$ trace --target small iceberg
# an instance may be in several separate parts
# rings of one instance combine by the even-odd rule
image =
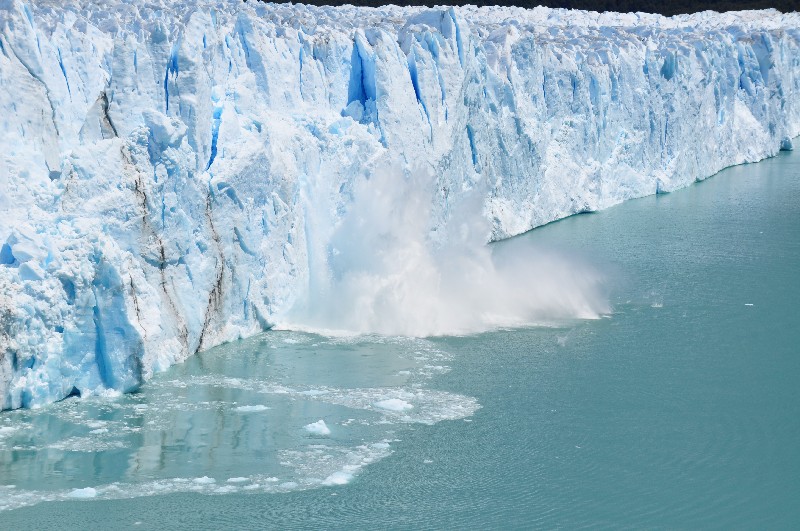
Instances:
[[[307,425],[303,427],[307,432],[313,435],[322,436],[328,436],[331,432],[324,421],[323,419],[318,421]]]
[[[84,499],[94,498],[98,495],[96,489],[91,487],[73,490],[67,495],[71,498]]]

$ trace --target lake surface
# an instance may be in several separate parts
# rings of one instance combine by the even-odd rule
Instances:
[[[0,529],[39,529],[47,527],[158,528],[383,528],[509,528],[552,527],[748,528],[788,529],[800,527],[800,155],[796,153],[726,170],[711,179],[675,193],[636,200],[602,212],[569,218],[499,245],[512,246],[526,241],[572,253],[594,264],[608,275],[612,313],[601,319],[451,338],[421,339],[335,339],[293,332],[275,332],[208,351],[156,377],[137,394],[118,398],[70,400],[39,410],[0,413]]]

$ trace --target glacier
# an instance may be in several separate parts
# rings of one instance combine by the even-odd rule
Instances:
[[[791,146],[800,129],[800,15],[766,11],[697,14],[667,18],[656,15],[509,8],[327,7],[249,2],[140,0],[96,3],[88,0],[0,1],[0,409],[35,407],[76,394],[112,394],[134,390],[152,375],[203,349],[266,330],[314,290],[334,250],[330,242],[350,211],[359,188],[392,180],[421,185],[413,200],[428,204],[423,225],[430,240],[442,244],[453,234],[447,228],[467,203],[478,202],[482,242],[501,240],[572,214],[606,208],[625,200],[684,187],[732,165],[760,160]],[[388,222],[418,222],[413,215],[392,219],[390,202],[386,213]]]

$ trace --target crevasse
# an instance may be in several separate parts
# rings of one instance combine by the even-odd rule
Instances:
[[[574,213],[604,208],[631,198],[674,190],[732,165],[772,156],[800,133],[800,15],[767,11],[720,14],[708,12],[681,17],[508,8],[331,8],[203,0],[102,2],[1,0],[0,11],[0,408],[33,407],[77,393],[123,392],[199,350],[262,331],[315,284],[315,257],[348,207],[355,182],[392,170],[399,178],[421,172],[432,177],[430,234],[445,224],[462,195],[480,193],[490,228],[486,240],[498,240]]]

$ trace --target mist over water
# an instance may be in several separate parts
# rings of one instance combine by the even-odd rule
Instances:
[[[360,179],[354,186],[352,203],[337,226],[318,214],[326,208],[311,208],[307,213],[307,222],[315,226],[306,233],[319,235],[316,240],[309,238],[310,277],[307,291],[277,324],[277,328],[317,332],[329,335],[383,334],[421,337],[470,334],[501,328],[549,324],[562,320],[595,318],[610,311],[603,275],[582,258],[534,245],[522,239],[487,245],[491,227],[483,212],[485,192],[478,187],[460,194],[459,203],[452,205],[446,222],[436,224],[432,198],[436,197],[436,178],[421,170],[409,176],[390,169],[369,179]],[[307,199],[317,192],[310,190]]]

